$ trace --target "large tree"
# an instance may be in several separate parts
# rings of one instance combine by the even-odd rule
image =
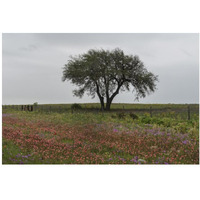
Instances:
[[[90,50],[86,53],[78,56],[72,57],[65,66],[63,70],[63,81],[67,80],[71,80],[72,83],[78,86],[78,89],[74,90],[73,92],[75,96],[82,97],[85,92],[86,92],[94,98],[96,94],[100,101],[102,109],[110,110],[111,103],[117,94],[121,91],[130,90],[132,87],[135,92],[136,99],[143,97],[150,93],[155,91],[156,87],[157,76],[150,72],[148,72],[143,63],[138,56],[125,55],[123,51],[117,48],[111,51],[100,49],[102,50]]]

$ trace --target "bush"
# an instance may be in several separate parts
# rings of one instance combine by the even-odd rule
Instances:
[[[118,117],[114,114],[113,115],[112,113],[111,118],[115,118],[114,119]]]
[[[37,106],[38,106],[38,102],[36,102],[32,105]]]
[[[120,119],[124,119],[126,115],[124,112],[119,112],[121,113],[117,113],[117,117]]]
[[[141,118],[141,122],[145,124],[151,124],[152,123],[152,119],[150,117],[144,116]]]
[[[179,133],[187,133],[188,132],[188,128],[186,123],[179,123],[175,126],[175,130]]]
[[[129,114],[129,115],[133,120],[138,119],[138,116],[136,114],[132,113]]]
[[[82,109],[81,105],[79,104],[78,104],[75,103],[71,105],[71,109],[74,110],[78,110]]]

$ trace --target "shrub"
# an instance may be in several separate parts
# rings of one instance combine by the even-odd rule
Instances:
[[[124,112],[119,112],[121,113],[117,113],[117,117],[120,119],[124,119],[126,115]]]
[[[79,104],[78,104],[75,103],[71,105],[71,109],[74,110],[78,110],[82,109],[81,105]]]
[[[114,114],[113,115],[112,113],[111,118],[115,118],[114,119],[118,117]]]
[[[38,102],[36,102],[32,105],[37,106],[38,106]]]
[[[141,122],[145,124],[151,124],[152,120],[150,117],[144,116],[141,118]]]
[[[186,123],[179,123],[175,126],[175,130],[179,133],[187,133],[188,132],[188,128]]]
[[[132,113],[129,114],[129,115],[133,120],[138,119],[138,116],[136,114]]]

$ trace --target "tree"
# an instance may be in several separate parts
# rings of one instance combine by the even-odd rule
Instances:
[[[113,100],[120,91],[130,90],[132,85],[136,95],[137,100],[142,97],[144,97],[148,94],[155,91],[156,87],[156,82],[159,79],[152,73],[147,71],[143,63],[138,56],[125,55],[123,51],[117,48],[111,51],[100,49],[102,50],[89,50],[88,52],[78,56],[72,57],[72,55],[70,59],[63,69],[63,74],[62,81],[71,80],[71,82],[79,87],[73,91],[74,95],[81,98],[84,94],[86,92],[94,98],[96,94],[100,101],[102,109],[110,110],[110,107]],[[105,104],[105,99],[106,101],[106,107]]]

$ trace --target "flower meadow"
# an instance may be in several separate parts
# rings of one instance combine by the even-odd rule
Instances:
[[[134,121],[128,118],[122,119],[116,119],[110,114],[103,116],[98,115],[99,119],[95,121],[95,115],[91,114],[64,114],[54,113],[48,114],[20,112],[3,113],[2,134],[3,139],[2,150],[2,160],[3,164],[199,164],[199,144],[198,125],[197,121],[191,122],[183,122],[169,126],[141,123],[144,118],[140,118]],[[170,123],[168,118],[167,124]]]

